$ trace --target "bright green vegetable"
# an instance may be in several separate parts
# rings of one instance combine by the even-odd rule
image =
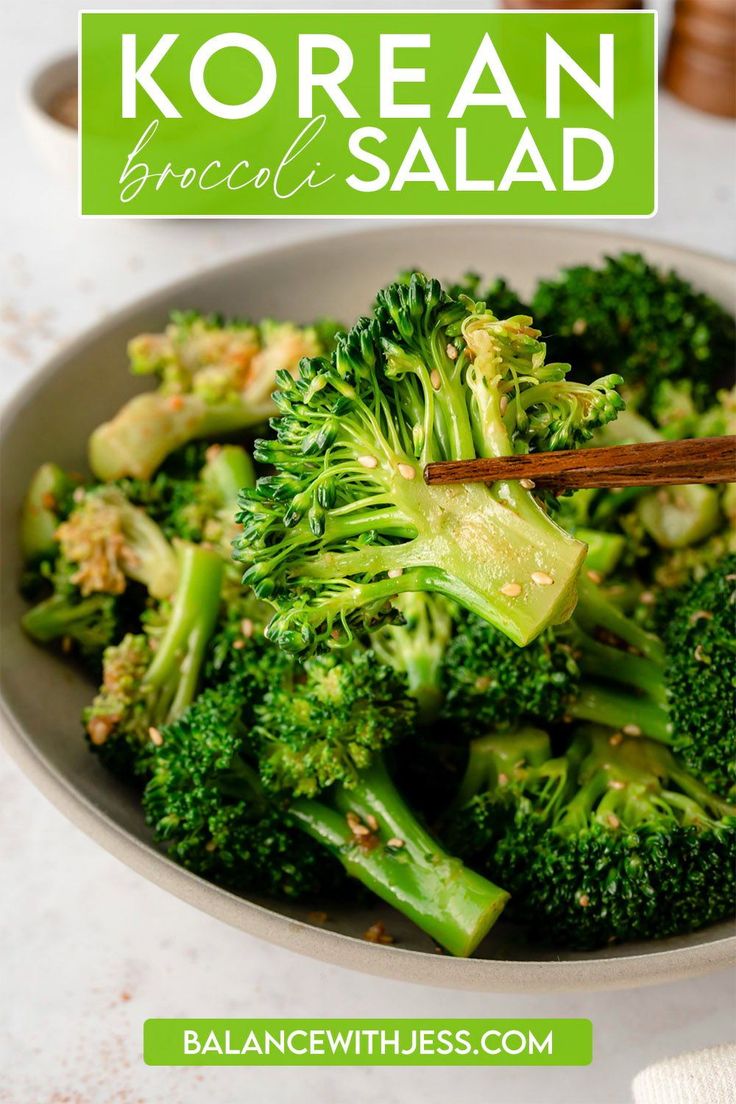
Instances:
[[[467,771],[446,829],[446,836],[470,864],[507,886],[512,894],[510,911],[535,941],[583,949],[603,945],[613,940],[665,937],[694,930],[733,915],[736,892],[736,808],[715,796],[685,770],[665,747],[647,740],[623,738],[606,729],[581,730],[565,754],[553,758],[547,736],[537,729],[491,736],[471,743]]]
[[[499,321],[481,304],[449,299],[437,283],[415,274],[409,285],[397,284],[379,293],[376,313],[339,339],[334,357],[303,362],[298,380],[280,372],[275,400],[282,416],[274,424],[277,441],[257,441],[255,458],[277,469],[242,496],[240,519],[245,527],[235,555],[247,568],[243,579],[277,608],[268,636],[293,653],[309,652],[319,645],[341,645],[392,616],[392,597],[407,592],[437,592],[479,614],[522,645],[570,612],[584,549],[549,518],[531,494],[517,483],[429,487],[422,482],[422,467],[430,461],[569,447],[588,439],[594,428],[614,417],[621,405],[612,376],[585,387],[565,379],[567,366],[544,364],[544,347],[527,316]]]

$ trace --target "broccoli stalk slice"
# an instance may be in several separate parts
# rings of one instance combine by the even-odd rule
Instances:
[[[166,631],[160,639],[152,661],[143,680],[142,689],[144,695],[150,695],[157,703],[152,710],[157,721],[169,721],[179,716],[194,698],[206,649],[217,620],[224,567],[222,557],[214,551],[183,542],[177,546],[179,581]]]
[[[348,873],[359,880],[381,898],[407,916],[439,944],[456,956],[467,957],[474,951],[496,921],[508,899],[508,894],[449,855],[419,823],[394,786],[383,763],[376,759],[371,767],[361,773],[356,784],[349,789],[337,787],[333,793],[334,808],[326,805],[324,799],[297,799],[290,807],[291,816],[307,832],[326,846],[340,861]],[[352,813],[364,823],[374,816],[380,827],[368,836],[354,836],[345,818]]]

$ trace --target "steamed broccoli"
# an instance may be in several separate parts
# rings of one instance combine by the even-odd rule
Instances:
[[[717,798],[683,768],[665,747],[645,739],[631,739],[592,727],[579,732],[564,755],[552,757],[548,737],[538,729],[486,737],[471,744],[466,774],[445,831],[448,839],[470,864],[507,886],[512,894],[510,911],[537,941],[577,948],[592,948],[614,940],[658,938],[695,930],[733,914],[736,891],[736,808]]]
[[[303,875],[299,864],[307,846],[290,847],[294,825],[336,857],[348,873],[398,909],[454,954],[469,955],[493,924],[508,898],[505,893],[448,856],[416,819],[392,783],[382,757],[383,749],[405,736],[412,726],[414,707],[401,678],[366,651],[337,661],[334,654],[309,660],[302,669],[272,647],[277,656],[274,685],[255,707],[249,693],[262,677],[256,672],[207,691],[179,723],[163,730],[146,799],[149,816],[176,856],[198,872],[222,874],[230,884],[298,893],[312,872],[311,859]],[[280,870],[284,853],[296,869]],[[269,656],[254,657],[255,665],[272,662]]]
[[[406,675],[410,695],[417,701],[419,717],[423,725],[435,720],[441,708],[442,696],[440,673],[446,650],[452,636],[455,607],[440,595],[417,593],[405,593],[396,598],[395,606],[402,616],[402,622],[384,625],[370,635],[370,644],[381,662]]]
[[[143,796],[146,817],[170,855],[193,872],[242,892],[252,891],[290,898],[307,897],[339,887],[340,864],[295,826],[284,806],[264,789],[247,725],[251,687],[247,681],[233,680],[203,691],[180,718],[162,729],[161,742],[151,757],[151,776]]]
[[[160,380],[157,390],[138,395],[123,406],[114,418],[98,427],[89,440],[89,463],[96,477],[109,481],[128,476],[148,479],[170,453],[192,439],[212,438],[263,424],[274,411],[271,394],[278,370],[295,371],[300,358],[330,351],[336,330],[334,323],[321,323],[303,329],[288,323],[262,322],[259,326],[237,322],[226,324],[221,318],[190,313],[175,314],[163,334],[145,334],[133,339],[128,347],[133,372],[156,375]]]
[[[79,587],[82,596],[98,593],[122,594],[129,578],[142,583],[154,599],[162,599],[171,595],[175,589],[178,569],[174,550],[154,521],[141,509],[133,505],[117,487],[100,485],[83,492],[79,502],[58,528],[56,534],[62,556],[77,567],[71,580]]]
[[[648,264],[640,254],[623,253],[616,257],[607,257],[602,267],[579,266],[568,269],[560,278],[541,282],[532,300],[532,311],[555,357],[571,361],[584,379],[595,379],[605,367],[621,372],[626,384],[626,396],[640,412],[662,425],[670,417],[676,391],[695,411],[702,412],[711,404],[717,387],[724,383],[734,362],[735,333],[733,316],[705,293],[696,292],[686,280]]]
[[[470,618],[449,646],[443,671],[447,718],[475,736],[497,725],[515,726],[529,719],[545,723],[576,718],[647,736],[671,746],[682,758],[687,768],[713,790],[726,794],[736,779],[736,726],[734,707],[734,594],[736,590],[736,557],[727,557],[698,583],[667,596],[666,612],[660,616],[662,639],[655,637],[616,607],[585,580],[581,585],[581,601],[570,623],[545,633],[526,649],[517,649],[494,628]]]
[[[28,609],[22,616],[21,623],[25,632],[39,644],[49,644],[59,641],[65,650],[73,649],[97,671],[105,648],[118,639],[120,629],[126,618],[120,597],[106,593],[97,593],[84,597],[73,581],[77,567],[58,557],[54,562],[42,564],[39,578],[52,586],[52,593]]]
[[[57,530],[62,521],[74,508],[74,492],[80,483],[57,465],[49,462],[41,465],[34,474],[29,484],[22,507],[20,533],[21,551],[26,564],[31,567],[41,561],[55,558],[58,552]]]
[[[292,653],[307,652],[320,644],[341,645],[393,616],[392,597],[405,592],[439,592],[497,625],[520,645],[534,638],[546,625],[565,618],[572,607],[584,547],[561,531],[520,483],[425,486],[422,467],[430,461],[569,447],[586,440],[595,428],[614,417],[622,404],[610,376],[588,387],[566,380],[567,365],[544,365],[545,350],[527,316],[500,321],[481,304],[450,299],[437,283],[415,274],[408,285],[397,284],[379,293],[376,312],[340,338],[333,358],[302,361],[299,379],[280,372],[275,400],[282,416],[272,424],[278,439],[256,442],[256,459],[277,469],[240,498],[243,535],[236,543],[236,556],[246,567],[244,581],[277,608],[268,636]]]
[[[195,698],[208,645],[218,616],[224,562],[219,552],[183,542],[177,545],[178,583],[173,599],[160,610],[161,624],[149,628],[149,632],[129,633],[118,643],[107,648],[104,653],[102,685],[92,704],[84,711],[83,720],[91,745],[114,772],[127,776],[146,773],[152,748],[160,739],[160,726],[177,718]]]

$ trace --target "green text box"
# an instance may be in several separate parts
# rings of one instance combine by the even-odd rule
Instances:
[[[588,1065],[592,1060],[592,1023],[585,1019],[474,1019],[466,1020],[346,1019],[148,1019],[144,1026],[144,1060],[151,1065],[199,1066],[338,1065],[536,1065],[559,1066]]]
[[[651,12],[268,13],[90,12],[81,15],[81,208],[88,215],[443,216],[650,216],[656,209],[655,130],[656,106],[655,14]],[[316,86],[309,101],[300,99],[300,73],[328,73],[340,64],[340,49],[350,70],[333,96]],[[258,110],[244,118],[221,118],[223,114],[270,88],[274,91]],[[330,35],[329,45],[311,46],[318,35]],[[149,73],[134,77],[153,52]],[[393,117],[404,109],[427,117]],[[503,102],[475,102],[489,95],[503,98]]]

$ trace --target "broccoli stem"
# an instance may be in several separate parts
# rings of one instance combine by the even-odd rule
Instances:
[[[584,527],[576,527],[573,534],[587,545],[587,552],[585,562],[585,569],[599,572],[604,575],[608,575],[615,569],[623,554],[626,544],[625,538],[620,534],[604,532]]]
[[[32,563],[53,556],[57,550],[56,531],[60,522],[58,507],[60,498],[69,492],[72,482],[59,466],[53,463],[44,463],[35,472],[29,485],[22,507],[20,532],[21,548],[25,563]]]
[[[617,607],[606,599],[597,586],[588,580],[583,573],[578,580],[578,603],[574,615],[576,621],[592,636],[597,628],[605,629],[663,668],[665,658],[664,649],[659,639],[646,631]]]
[[[143,691],[158,696],[159,706],[156,714],[169,721],[176,718],[193,701],[207,645],[214,629],[219,609],[221,585],[225,564],[218,552],[195,545],[181,542],[176,546],[179,566],[179,581],[169,621],[144,679]]]
[[[62,594],[54,594],[26,611],[21,620],[22,628],[37,642],[45,644],[68,635],[76,640],[78,636],[85,637],[90,626],[106,614],[110,601],[110,596],[105,594],[97,594],[77,600]]]
[[[651,660],[601,643],[584,632],[572,634],[577,647],[576,657],[581,670],[587,675],[632,687],[645,693],[662,707],[666,706],[667,697],[661,668]]]
[[[668,713],[665,707],[647,698],[639,698],[617,689],[589,684],[584,684],[579,693],[569,705],[568,711],[574,718],[595,722],[620,731],[635,725],[641,734],[666,744],[671,743],[671,734]]]
[[[90,467],[99,480],[112,481],[128,476],[148,480],[167,456],[173,451],[191,440],[217,437],[262,424],[273,411],[271,402],[261,408],[246,407],[241,401],[208,403],[196,394],[168,396],[155,391],[136,396],[123,406],[113,419],[100,425],[91,435],[88,447]]]
[[[433,939],[456,956],[467,957],[472,953],[496,921],[509,898],[506,892],[464,866],[460,860],[447,854],[430,834],[419,824],[390,779],[383,762],[379,761],[359,776],[357,785],[349,789],[341,786],[334,790],[333,807],[320,800],[297,800],[289,809],[296,822],[314,838],[320,841],[340,860],[347,872],[413,921]],[[378,831],[362,838],[354,836],[345,818],[348,813],[356,814],[364,823],[374,816],[378,822]]]
[[[461,807],[477,795],[502,784],[499,778],[504,774],[506,782],[513,778],[515,770],[522,764],[540,766],[551,757],[550,739],[547,733],[532,726],[525,726],[512,733],[494,734],[471,741],[465,772],[462,781],[452,805],[453,809]]]
[[[244,449],[236,445],[223,445],[214,447],[212,457],[208,460],[201,474],[202,482],[212,491],[223,508],[235,508],[240,490],[247,487],[251,488],[255,486],[255,471],[249,455]]]

